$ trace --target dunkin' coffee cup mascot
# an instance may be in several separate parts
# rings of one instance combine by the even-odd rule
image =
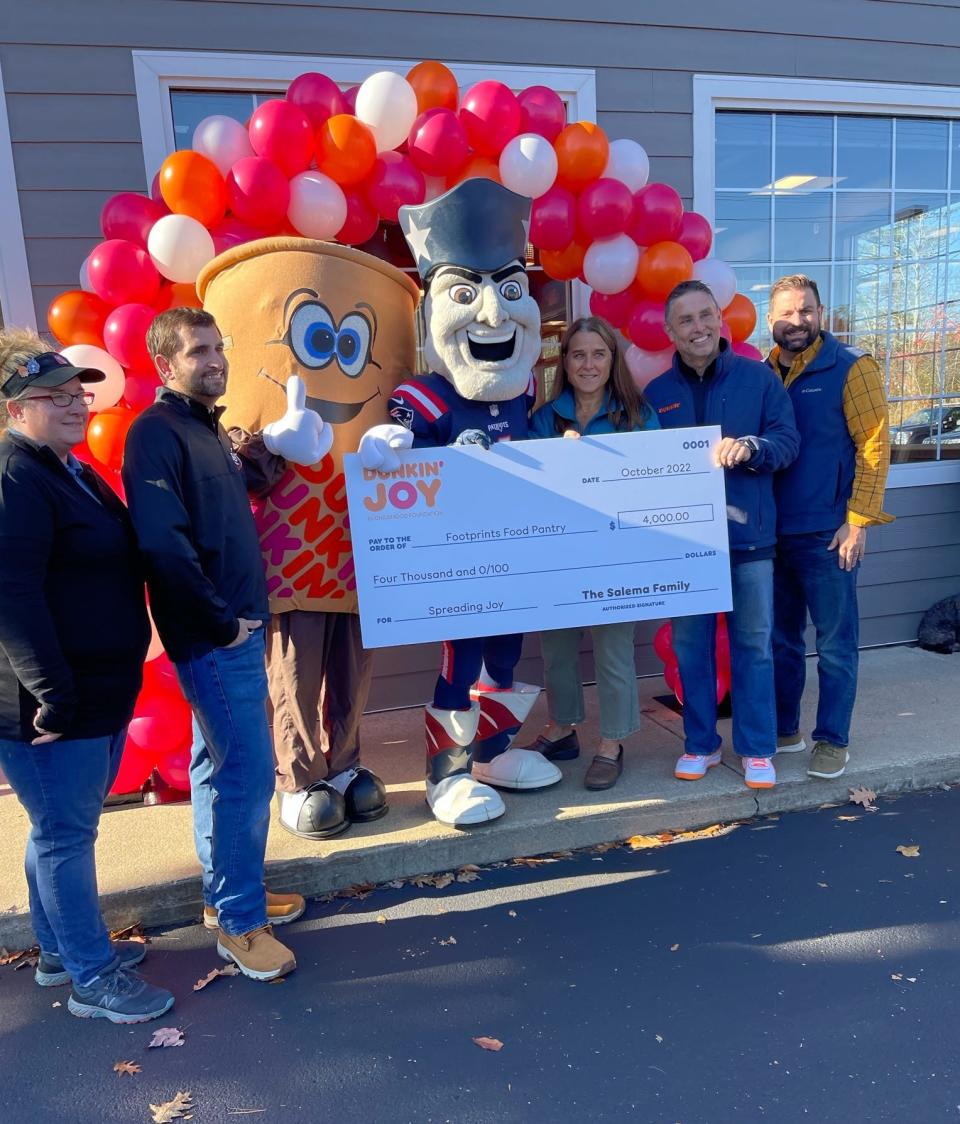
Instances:
[[[524,262],[531,201],[488,179],[469,179],[428,204],[400,208],[400,225],[416,260],[425,291],[426,355],[432,373],[403,382],[390,398],[389,411],[395,424],[380,425],[364,435],[359,452],[364,467],[392,471],[398,464],[395,449],[463,444],[489,445],[496,441],[526,438],[534,387],[532,369],[541,349],[539,308],[530,294]],[[536,751],[510,747],[540,690],[514,681],[514,670],[521,653],[522,635],[508,635],[445,642],[432,705],[426,707],[427,801],[437,820],[460,827],[498,818],[506,809],[494,786],[514,790],[544,788],[562,779],[559,769]]]
[[[387,813],[385,789],[378,777],[360,765],[359,728],[371,681],[373,655],[362,648],[342,460],[371,426],[387,420],[387,397],[413,369],[415,354],[415,310],[420,295],[415,283],[396,267],[351,247],[299,238],[277,237],[239,245],[216,257],[199,276],[197,289],[227,341],[232,374],[224,400],[226,424],[250,433],[284,427],[291,410],[316,411],[332,436],[327,454],[311,465],[290,464],[259,506],[257,516],[271,607],[267,662],[281,826],[300,837],[320,840]]]

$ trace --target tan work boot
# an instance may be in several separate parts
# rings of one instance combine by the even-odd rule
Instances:
[[[273,937],[271,925],[267,925],[235,938],[219,928],[217,952],[223,959],[233,962],[245,976],[258,980],[272,980],[296,969],[296,961],[293,952]]]
[[[285,924],[297,920],[304,913],[306,906],[305,898],[298,894],[280,894],[266,890],[267,922],[274,926]],[[205,905],[203,913],[203,923],[206,929],[214,930],[218,929],[218,916],[215,907]]]

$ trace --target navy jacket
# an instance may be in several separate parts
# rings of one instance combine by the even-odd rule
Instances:
[[[528,437],[528,414],[534,400],[534,386],[532,376],[526,393],[507,401],[492,403],[468,400],[462,397],[447,379],[435,373],[409,379],[396,388],[388,402],[388,412],[393,421],[411,430],[414,435],[414,447],[433,447],[454,444],[465,433],[478,433],[490,444],[503,440],[521,440]]]
[[[788,466],[798,455],[799,437],[790,400],[780,380],[766,364],[738,356],[723,339],[715,370],[708,384],[704,424],[720,425],[723,437],[756,436],[761,446],[746,463],[724,470],[731,551],[748,551],[773,546],[776,541],[776,514],[772,474]],[[675,354],[671,368],[653,380],[643,391],[647,400],[656,411],[662,428],[682,428],[696,425],[692,393]]]

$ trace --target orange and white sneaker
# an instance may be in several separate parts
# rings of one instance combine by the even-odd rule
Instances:
[[[776,772],[771,758],[765,757],[746,757],[741,760],[746,787],[754,789],[769,789],[774,787],[776,783]]]
[[[298,894],[280,894],[266,890],[267,915],[268,923],[274,926],[285,924],[296,920],[304,913],[306,906],[305,898]],[[217,910],[211,906],[205,906],[203,913],[203,923],[206,929],[218,930],[218,919]]]
[[[721,752],[719,749],[709,755],[685,753],[677,761],[674,772],[676,778],[685,780],[694,781],[702,779],[710,768],[720,764],[722,759]]]

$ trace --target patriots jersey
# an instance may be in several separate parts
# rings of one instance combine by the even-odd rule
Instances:
[[[436,373],[407,380],[397,387],[388,403],[388,413],[393,421],[411,430],[414,435],[414,447],[446,446],[455,443],[463,434],[468,440],[477,432],[491,443],[504,440],[521,440],[528,437],[528,416],[535,397],[535,383],[532,375],[524,393],[508,401],[496,403],[473,401],[462,398],[448,380]]]

